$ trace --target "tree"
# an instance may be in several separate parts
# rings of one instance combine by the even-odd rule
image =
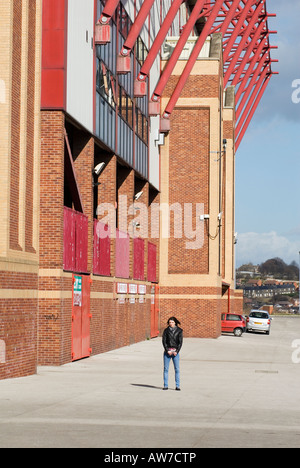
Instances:
[[[260,265],[259,268],[260,272],[265,276],[273,276],[279,278],[284,278],[290,280],[298,280],[299,276],[299,268],[296,262],[292,262],[289,266],[281,259],[277,257],[276,258],[270,259]]]

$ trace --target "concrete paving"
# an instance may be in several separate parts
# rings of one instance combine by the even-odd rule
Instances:
[[[174,373],[171,362],[170,373],[170,389],[162,392],[162,347],[160,338],[140,343],[59,367],[39,367],[37,375],[24,378],[0,381],[0,447],[58,447],[149,448],[254,447],[300,447],[300,350],[300,316],[286,318],[274,317],[270,336],[259,334],[245,334],[240,338],[225,334],[216,340],[206,339],[185,339],[181,355],[181,392],[174,391]]]

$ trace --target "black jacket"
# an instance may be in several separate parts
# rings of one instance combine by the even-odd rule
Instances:
[[[168,352],[169,347],[170,348],[176,348],[178,354],[182,346],[183,340],[183,331],[180,327],[176,327],[176,329],[173,333],[170,329],[170,327],[168,327],[163,331],[162,341],[165,352]]]

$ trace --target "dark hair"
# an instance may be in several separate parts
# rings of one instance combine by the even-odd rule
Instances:
[[[172,320],[175,322],[176,326],[180,325],[181,324],[179,320],[175,317],[173,316],[174,317],[170,317],[167,322],[168,325],[169,323],[169,321]]]

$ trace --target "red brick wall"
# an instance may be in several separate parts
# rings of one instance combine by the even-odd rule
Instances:
[[[38,261],[33,244],[33,208],[34,166],[35,108],[35,83],[36,75],[35,62],[36,40],[36,4],[35,0],[28,0],[28,28],[30,32],[26,38],[22,29],[22,2],[12,2],[12,22],[11,47],[12,83],[11,88],[7,94],[11,98],[10,129],[10,153],[6,156],[10,159],[9,178],[9,196],[7,200],[2,199],[3,204],[7,202],[9,229],[8,237],[7,254],[2,264],[6,267],[0,273],[0,373],[0,379],[18,377],[32,374],[36,372],[37,355],[37,319],[38,301],[37,297],[38,283]],[[21,68],[22,46],[22,40],[27,41],[28,50],[27,55],[27,70],[22,71],[27,74],[26,86],[24,90],[24,103],[21,102],[21,86],[22,72]],[[21,109],[23,109],[24,133],[20,133],[21,125]],[[24,179],[21,185],[21,169]],[[21,151],[21,141],[25,150]],[[24,200],[24,205],[19,200]]]
[[[41,111],[41,142],[40,205],[40,269],[61,269],[63,264],[63,216],[64,194],[64,128],[65,122],[64,113],[57,111]],[[64,289],[64,279],[60,277],[56,278],[40,277],[39,286],[40,293],[39,306],[38,351],[38,364],[43,365],[59,365],[70,360],[71,350],[67,354],[64,350],[66,339],[62,340],[63,323],[67,321],[71,324],[71,311],[67,318],[64,313],[63,298],[58,297]]]
[[[41,268],[45,270],[40,279],[38,362],[43,365],[59,365],[72,361],[72,273],[62,273],[63,263],[63,224],[64,144],[63,134],[65,121],[63,113],[51,111],[42,111],[42,118],[41,221],[40,242],[40,254]],[[90,329],[92,354],[96,354],[143,340],[150,337],[150,285],[146,285],[148,296],[143,303],[139,303],[139,295],[136,293],[134,303],[130,303],[128,294],[124,304],[120,303],[116,289],[116,283],[125,281],[114,277],[115,249],[115,239],[111,238],[111,278],[105,278],[96,275],[92,275],[90,308],[91,316]],[[77,180],[81,194],[84,210],[89,220],[88,261],[88,275],[93,273],[93,227],[94,201],[92,168],[98,163],[103,161],[107,164],[97,180],[100,183],[96,203],[110,203],[114,208],[121,195],[127,196],[126,211],[133,202],[134,193],[142,189],[144,192],[142,201],[148,206],[149,184],[136,178],[133,170],[117,164],[117,156],[109,156],[98,148],[92,137],[68,123],[67,127]],[[130,238],[130,277],[126,282],[138,283],[133,280],[133,242]],[[126,231],[136,214],[122,213],[127,215],[127,220],[123,227]],[[145,260],[147,260],[147,240],[145,240]],[[147,270],[145,264],[145,282]],[[119,208],[118,215],[123,215]]]
[[[221,328],[221,313],[222,311],[221,300],[217,298],[213,299],[209,298],[205,299],[192,299],[192,294],[189,298],[171,299],[160,299],[161,321],[161,333],[166,326],[166,324],[169,317],[176,316],[181,323],[181,327],[183,328],[185,337],[210,338],[216,338],[220,336]],[[182,292],[180,287],[180,289],[180,295]]]
[[[170,205],[177,203],[182,207],[182,238],[175,238],[172,229],[174,225],[174,217],[171,211],[171,237],[169,241],[169,250],[168,269],[169,273],[186,273],[190,274],[197,273],[208,273],[208,237],[204,236],[204,245],[195,255],[195,250],[186,248],[187,239],[184,230],[184,203],[190,203],[193,208],[193,220],[196,216],[196,203],[204,203],[204,213],[209,212],[209,160],[208,156],[210,128],[209,119],[210,113],[209,109],[197,108],[185,108],[179,107],[172,112],[171,123],[169,161],[169,201]],[[194,222],[192,228],[194,232],[196,227]]]
[[[0,326],[0,339],[4,341],[6,349],[5,356],[5,363],[0,364],[0,379],[18,377],[32,374],[36,372],[37,353],[36,344],[37,304],[36,293],[38,285],[38,279],[37,274],[23,273],[0,271],[0,315],[1,319]],[[1,296],[1,289],[15,290],[17,294],[11,293],[12,297],[6,299]],[[18,298],[17,292],[21,295],[24,290],[24,298]],[[28,293],[31,297],[25,298]]]

